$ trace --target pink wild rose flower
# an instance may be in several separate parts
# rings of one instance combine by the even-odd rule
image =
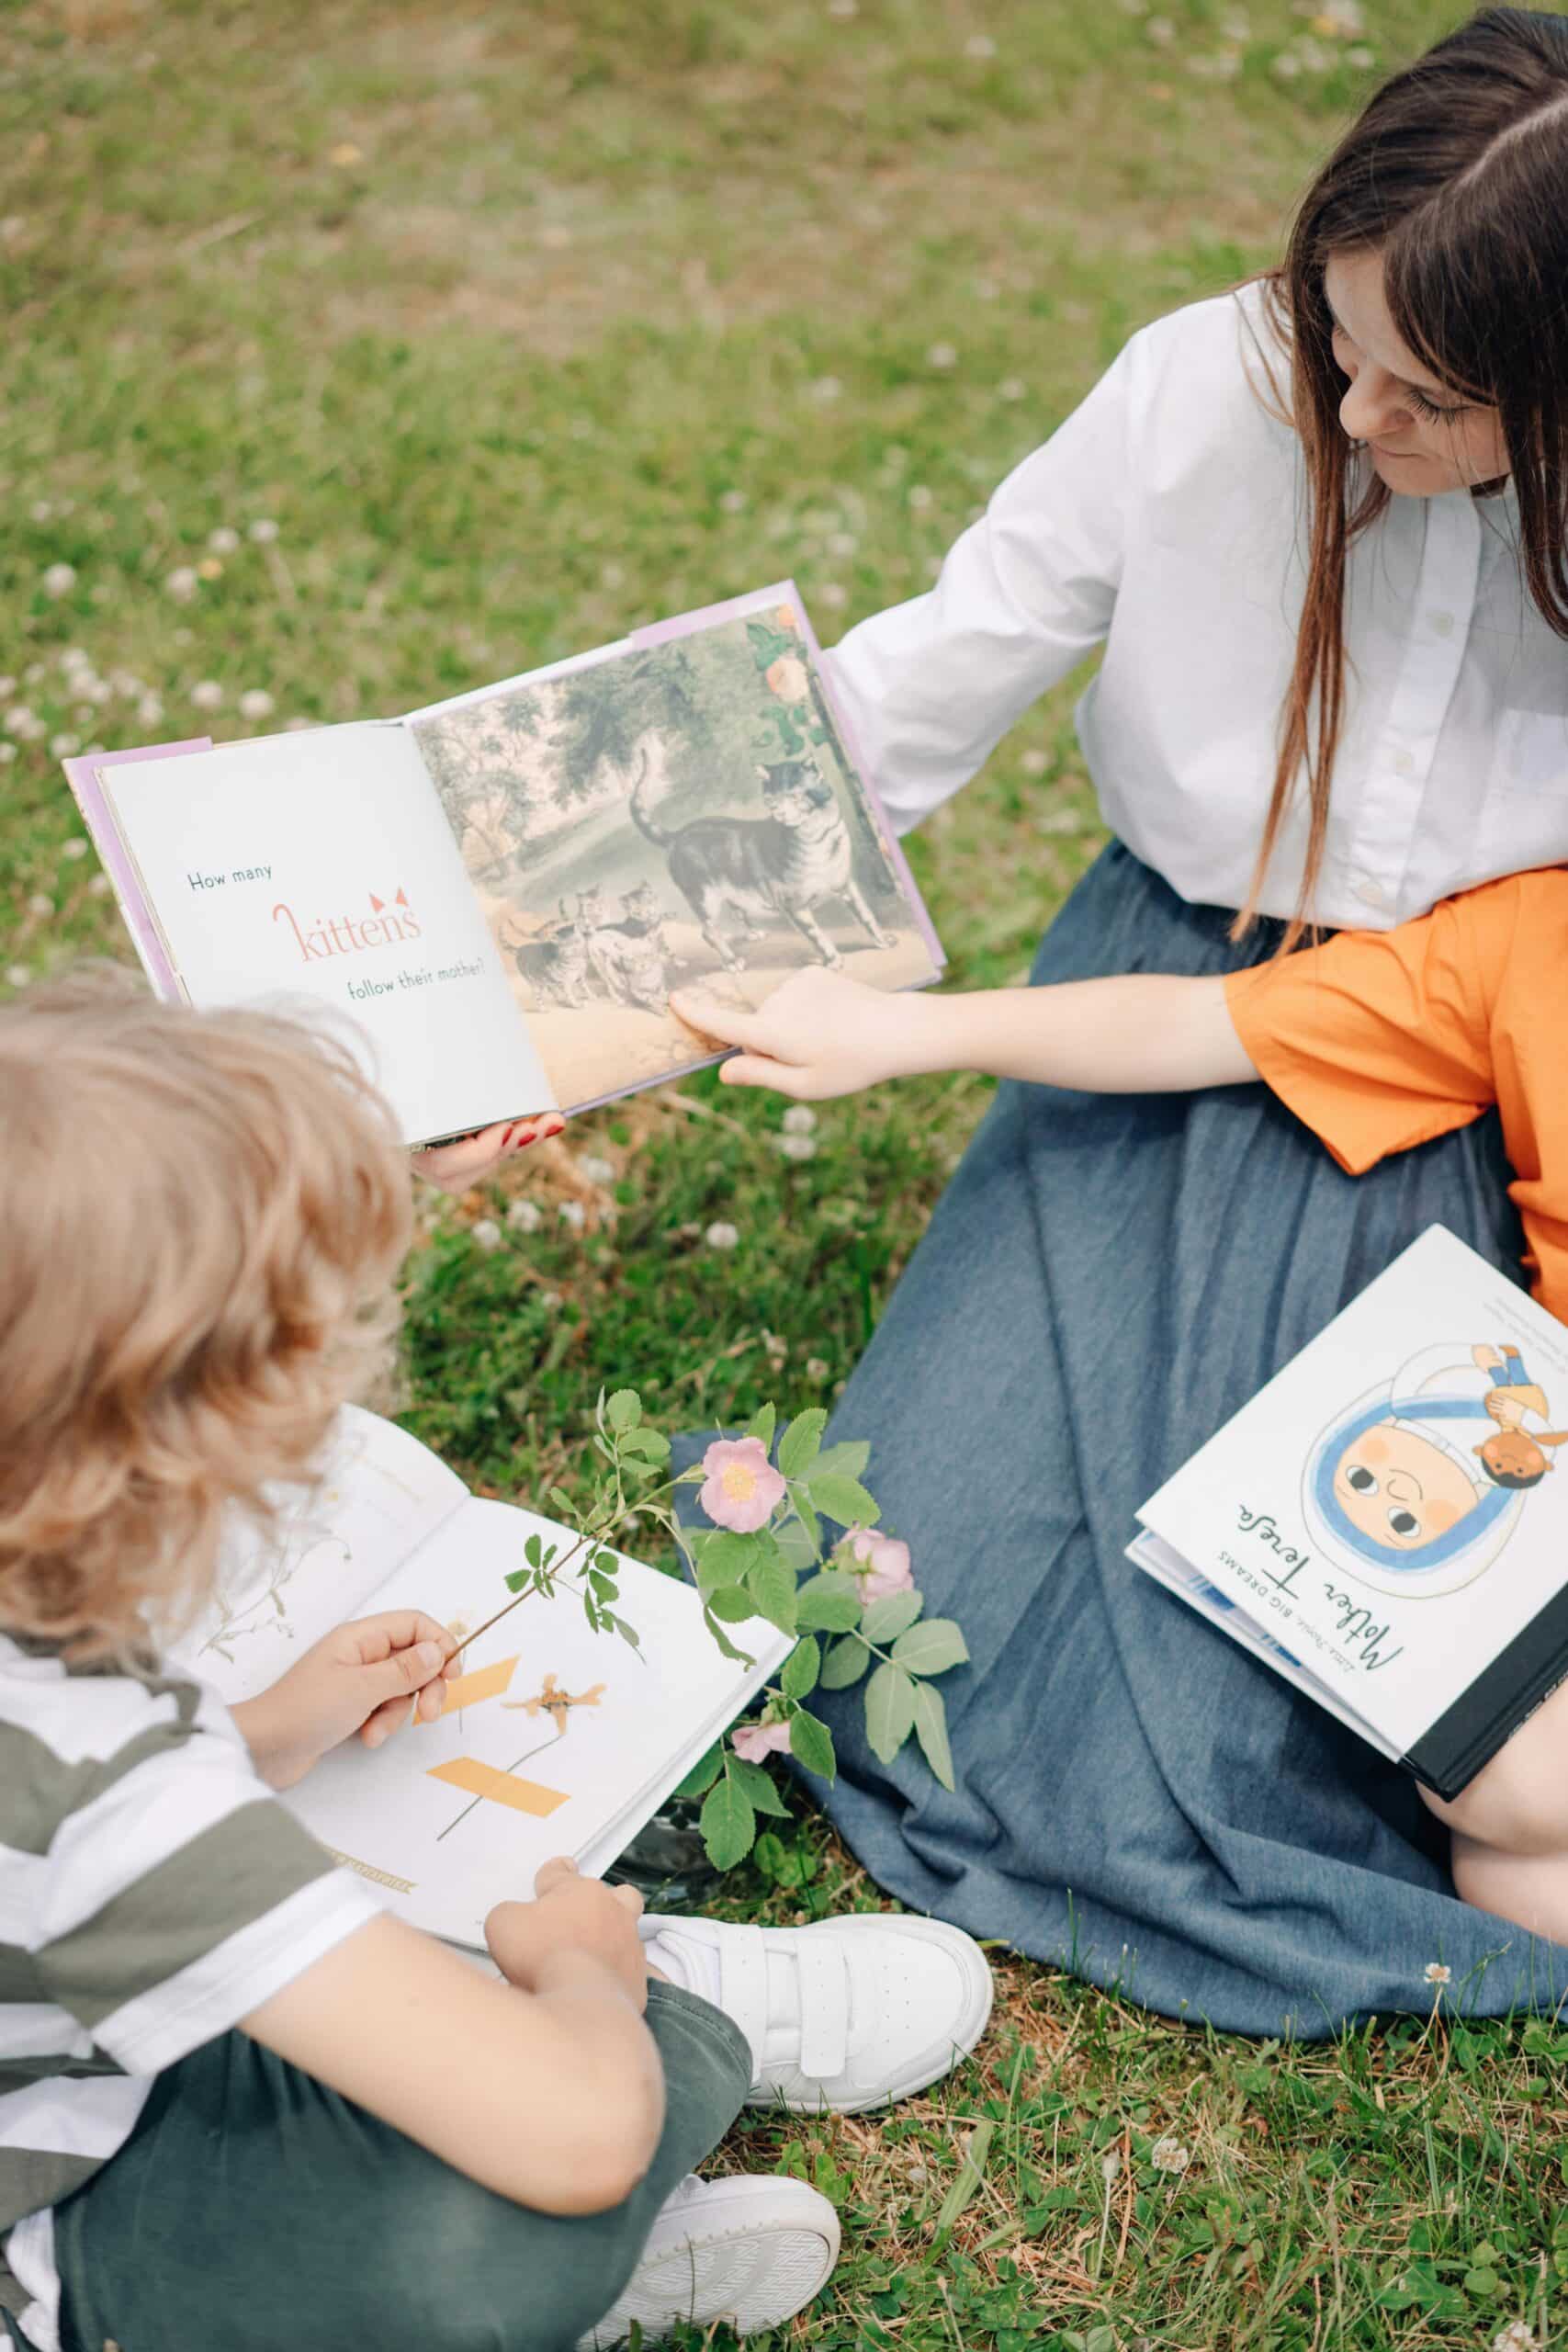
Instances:
[[[756,1764],[761,1764],[770,1754],[787,1751],[790,1744],[789,1725],[785,1721],[772,1724],[745,1725],[735,1731],[731,1737],[734,1750],[742,1759]]]
[[[734,1441],[716,1440],[707,1447],[701,1464],[705,1476],[698,1498],[702,1509],[717,1526],[745,1534],[761,1529],[786,1491],[786,1480],[771,1464],[761,1441],[752,1436]]]
[[[849,1553],[863,1603],[914,1587],[908,1544],[880,1534],[872,1529],[854,1527],[847,1532],[842,1547]]]

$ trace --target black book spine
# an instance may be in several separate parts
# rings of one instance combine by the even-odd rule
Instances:
[[[1403,1760],[1416,1777],[1445,1801],[1457,1797],[1533,1711],[1568,1677],[1568,1587],[1564,1587],[1476,1678],[1456,1702],[1430,1725]]]

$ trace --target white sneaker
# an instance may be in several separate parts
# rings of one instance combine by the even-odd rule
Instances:
[[[751,2049],[754,2071],[748,2102],[802,2110],[852,2112],[880,2107],[925,2088],[960,2062],[977,2043],[989,2018],[993,1987],[987,1958],[970,1937],[947,1923],[913,1915],[854,1914],[826,1919],[802,1928],[774,1929],[694,1918],[649,1917],[644,1930],[664,1951],[679,1955],[689,1987],[710,1997],[740,2029]]]
[[[721,2320],[741,2336],[784,2324],[818,2293],[835,2267],[840,2247],[839,2220],[829,2201],[798,2179],[761,2176],[705,2180],[688,2175],[660,2209],[633,2278],[611,2310],[580,2339],[575,2352],[604,2352],[625,2342],[634,2321],[653,2342],[682,2323],[705,2328]]]

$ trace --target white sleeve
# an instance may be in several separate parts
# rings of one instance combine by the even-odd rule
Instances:
[[[1109,628],[1122,570],[1131,468],[1129,451],[1139,338],[1134,338],[1076,412],[999,485],[983,516],[954,543],[931,592],[863,621],[826,657],[833,687],[843,704],[855,751],[879,792],[896,831],[907,831],[966,783],[1024,710],[1103,639]]]

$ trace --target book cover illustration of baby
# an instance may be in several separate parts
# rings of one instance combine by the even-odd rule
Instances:
[[[1551,1428],[1548,1400],[1514,1343],[1438,1343],[1408,1359],[1387,1384],[1357,1398],[1319,1433],[1306,1460],[1303,1504],[1314,1539],[1327,1560],[1376,1589],[1418,1597],[1454,1591],[1482,1574],[1505,1547],[1525,1506],[1525,1495],[1547,1477],[1568,1430]]]

